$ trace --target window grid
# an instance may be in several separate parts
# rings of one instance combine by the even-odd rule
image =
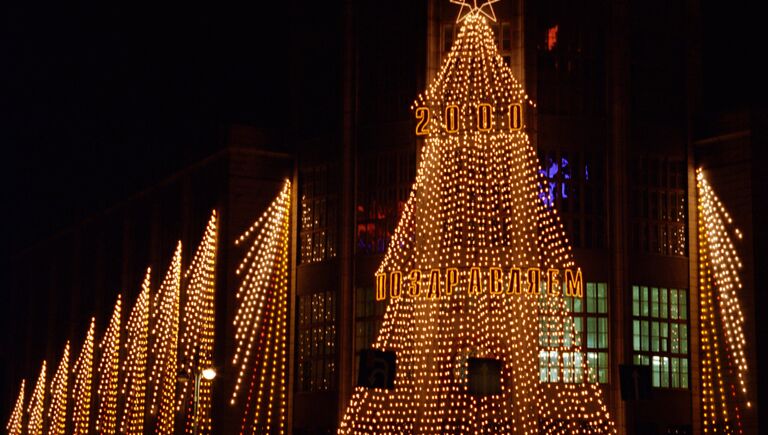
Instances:
[[[569,334],[569,319],[561,326],[542,320],[540,324],[540,382],[582,382],[585,376],[584,363],[585,357],[590,368],[588,381],[592,382],[609,383],[609,367],[608,350],[609,346],[608,297],[607,283],[588,282],[585,286],[585,294],[583,298],[564,296],[566,308],[573,317],[574,335]],[[557,339],[559,330],[564,331],[564,347],[580,346],[582,352],[562,352],[563,367],[562,380],[558,376],[558,352],[550,348],[558,346]]]
[[[633,363],[640,365],[650,365],[652,369],[652,386],[660,388],[672,388],[687,389],[689,385],[688,306],[686,289],[671,289],[660,287],[632,286],[632,299]]]
[[[329,173],[327,165],[303,169],[300,174],[301,198],[300,260],[302,264],[322,261],[336,256],[336,227],[337,223],[336,212],[337,208],[336,195],[331,195],[329,187]]]
[[[687,256],[686,218],[687,214],[686,181],[686,168],[684,159],[661,157],[642,157],[636,159],[633,167],[632,218],[631,244],[633,248],[639,251],[670,256]]]
[[[335,361],[336,345],[336,319],[335,296],[333,292],[322,292],[298,297],[298,315],[299,319],[298,332],[298,350],[297,391],[304,392],[328,391],[335,388],[336,365]]]

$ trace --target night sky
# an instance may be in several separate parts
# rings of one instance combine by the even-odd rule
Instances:
[[[340,6],[317,1],[311,4],[254,1],[249,4],[190,3],[170,5],[160,2],[149,4],[105,1],[82,4],[68,2],[3,4],[0,8],[2,24],[0,97],[0,138],[5,156],[2,185],[6,211],[6,254],[20,250],[117,202],[212,152],[221,145],[224,128],[233,121],[276,130],[286,125],[284,114],[291,100],[301,96],[330,105],[333,99],[323,82],[337,82],[339,15]]]
[[[106,1],[82,3],[40,1],[0,2],[0,140],[3,156],[2,185],[4,234],[3,269],[12,255],[153,184],[220,147],[225,126],[235,122],[273,129],[289,127],[297,135],[314,134],[323,129],[339,127],[328,119],[284,117],[292,105],[310,102],[331,117],[340,113],[335,107],[340,79],[341,1],[274,1],[182,3]],[[759,15],[747,7],[747,0],[720,2],[704,0],[703,71],[703,90],[708,107],[740,107],[756,96],[753,78],[758,75],[749,59],[763,55],[765,36],[745,17]]]

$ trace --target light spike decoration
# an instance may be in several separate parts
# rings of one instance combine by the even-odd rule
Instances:
[[[374,348],[396,353],[397,369],[392,390],[356,387],[338,429],[338,434],[396,434],[491,433],[496,434],[617,433],[598,384],[590,381],[590,368],[572,382],[563,382],[575,368],[565,363],[567,355],[584,355],[574,337],[573,320],[566,307],[560,285],[540,292],[534,272],[577,270],[563,227],[547,193],[546,181],[540,172],[536,153],[516,116],[531,102],[496,49],[494,33],[481,12],[464,16],[456,42],[428,90],[417,99],[413,109],[425,122],[417,127],[417,134],[426,135],[413,188],[376,277],[402,276],[403,293],[392,292]],[[467,356],[501,361],[500,394],[469,395]],[[534,270],[527,291],[498,291],[484,275],[492,268],[503,272],[517,270]],[[562,382],[550,382],[540,377],[545,370]]]
[[[743,412],[742,406],[752,407],[747,398],[747,374],[748,368],[745,350],[744,318],[739,297],[742,285],[739,273],[742,265],[733,242],[733,238],[742,239],[741,231],[733,227],[733,221],[707,181],[702,170],[697,169],[699,262],[701,342],[701,379],[702,425],[704,433],[743,433],[741,417]]]
[[[44,403],[45,399],[46,379],[46,361],[43,361],[41,371],[31,395],[27,411],[29,418],[27,428],[27,435],[42,435],[43,431]]]
[[[129,316],[126,327],[127,332],[126,347],[127,355],[122,365],[123,379],[120,390],[125,402],[119,425],[121,433],[132,435],[143,435],[146,400],[146,378],[149,324],[150,286],[151,268],[148,268],[142,285],[142,289]]]
[[[73,368],[75,376],[73,388],[73,399],[74,401],[72,435],[86,435],[90,433],[90,419],[91,397],[94,357],[95,318],[92,318],[83,346]]]
[[[287,348],[288,294],[288,260],[290,229],[291,183],[286,180],[280,193],[258,220],[236,241],[237,246],[250,241],[249,249],[235,272],[241,277],[237,295],[238,305],[234,323],[236,330],[236,346],[232,363],[237,367],[237,378],[231,401],[233,405],[242,393],[246,390],[246,402],[243,414],[241,433],[286,433],[287,397]]]
[[[190,381],[182,384],[178,403],[179,411],[185,400],[188,404],[186,424],[186,431],[191,434],[196,428],[198,434],[206,434],[212,431],[211,406],[212,380],[200,379],[198,409],[195,415],[194,398],[194,374],[204,368],[213,367],[214,324],[215,318],[214,308],[217,235],[217,215],[214,210],[206,227],[205,233],[184,276],[184,293],[186,297],[183,313],[183,321],[184,331],[181,338],[181,370],[190,374]]]
[[[99,383],[97,391],[99,401],[99,405],[96,423],[96,431],[100,433],[116,433],[119,365],[120,353],[121,319],[122,299],[118,296],[110,322],[100,345],[101,351],[101,359],[99,365]]]
[[[181,253],[182,245],[179,241],[173,259],[153,304],[154,322],[152,334],[155,338],[152,343],[151,354],[154,358],[149,380],[153,388],[151,412],[157,414],[156,433],[161,434],[172,434],[174,430],[174,421],[176,406],[175,401],[178,363],[177,359],[178,347],[180,287],[181,273]]]
[[[64,435],[66,430],[66,418],[68,402],[68,398],[70,353],[70,344],[67,340],[60,363],[52,379],[50,388],[51,400],[48,410],[48,418],[49,424],[47,433],[50,435]]]
[[[25,380],[22,380],[19,394],[16,401],[6,428],[8,432],[8,435],[22,435],[23,427],[23,413],[25,390]]]

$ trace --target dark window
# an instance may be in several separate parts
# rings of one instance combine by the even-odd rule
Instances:
[[[541,166],[541,174],[547,181],[547,195],[542,195],[542,199],[546,204],[557,208],[572,246],[586,248],[603,248],[607,245],[606,234],[604,230],[606,215],[604,196],[605,192],[604,160],[601,154],[594,153],[562,152],[555,150],[545,150],[540,152]]]
[[[632,239],[632,247],[638,251],[671,256],[687,256],[686,218],[687,212],[685,170],[685,162],[680,159],[653,157],[640,157],[635,160],[632,173]]]
[[[301,171],[300,184],[301,209],[300,252],[300,263],[306,263],[318,262],[336,256],[336,243],[337,209],[336,196],[329,193],[329,170],[325,165],[312,168],[307,168]]]

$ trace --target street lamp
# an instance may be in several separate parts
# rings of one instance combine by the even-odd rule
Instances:
[[[194,398],[193,431],[193,435],[197,435],[198,431],[198,420],[199,398],[199,394],[201,378],[203,378],[209,381],[213,380],[216,376],[216,372],[215,368],[211,367],[203,368],[196,371],[195,375]]]
[[[197,359],[193,359],[192,370],[194,374],[194,400],[193,423],[193,434],[196,435],[198,432],[198,419],[200,392],[200,383],[202,378],[208,381],[212,381],[217,375],[215,367],[199,367]],[[185,382],[189,380],[188,373],[185,371],[181,370],[177,379],[181,382]]]

